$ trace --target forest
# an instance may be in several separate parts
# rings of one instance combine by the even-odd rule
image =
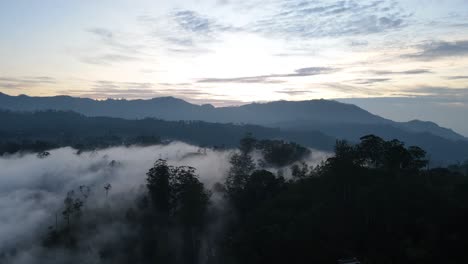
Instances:
[[[146,171],[144,183],[122,206],[112,205],[112,195],[117,185],[103,182],[97,186],[80,185],[68,191],[57,213],[48,217],[48,228],[43,226],[39,236],[27,246],[36,248],[30,254],[46,263],[305,263],[337,263],[338,259],[355,258],[364,263],[467,263],[466,250],[468,239],[468,162],[453,165],[447,168],[429,168],[425,150],[415,146],[406,146],[398,140],[386,141],[374,135],[363,136],[357,145],[344,141],[337,141],[332,155],[315,165],[309,165],[304,161],[310,150],[294,143],[278,140],[259,140],[248,134],[241,139],[237,149],[228,155],[229,164],[225,175],[211,185],[204,184],[194,166],[174,165],[163,157],[154,161],[153,166]],[[1,253],[1,263],[21,263],[22,244]],[[45,160],[51,158],[48,152],[41,152],[36,157]],[[113,160],[107,165],[118,171],[120,162]],[[101,192],[100,201],[90,200],[94,192]],[[102,204],[95,207],[91,203]]]
[[[193,120],[164,120],[155,118],[127,119],[102,116],[92,117],[70,111],[63,111],[49,110],[30,112],[17,112],[0,109],[0,154],[19,152],[23,150],[40,151],[56,147],[64,147],[69,146],[83,150],[90,150],[125,145],[148,145],[173,141],[181,141],[204,147],[235,148],[240,139],[247,133],[253,133],[258,139],[277,139],[295,142],[304,146],[324,151],[332,151],[336,140],[345,139],[352,143],[358,143],[361,136],[369,134],[373,134],[387,140],[398,139],[410,145],[418,145],[426,150],[430,166],[445,166],[468,159],[468,141],[459,139],[447,138],[427,132],[403,132],[391,126],[377,128],[373,125],[347,123],[343,122],[338,125],[330,124],[326,125],[322,122],[307,122],[295,121],[303,127],[287,128],[275,125],[270,127],[248,123],[217,123]]]
[[[124,145],[139,145],[143,146],[174,141],[181,141],[200,146],[220,148],[235,148],[240,139],[247,133],[252,133],[262,139],[282,139],[296,142],[305,146],[323,150],[332,150],[335,139],[316,131],[286,131],[276,128],[270,128],[247,124],[235,124],[211,123],[200,121],[169,121],[152,118],[137,119],[131,120],[107,117],[89,117],[70,111],[57,111],[53,110],[32,112],[16,112],[0,110],[0,154],[10,154],[25,151],[38,152],[53,148],[70,146],[80,150],[91,150]]]

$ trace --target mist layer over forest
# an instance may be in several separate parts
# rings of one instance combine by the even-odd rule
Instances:
[[[237,150],[217,150],[202,148],[180,142],[173,142],[169,144],[141,147],[136,146],[107,148],[94,151],[82,151],[67,147],[40,153],[17,153],[0,157],[0,223],[0,260],[10,263],[102,263],[102,248],[111,241],[117,243],[126,234],[134,232],[136,227],[132,227],[125,216],[146,193],[146,174],[157,160],[163,159],[173,166],[195,166],[198,178],[210,192],[210,206],[221,206],[227,208],[224,196],[212,191],[214,185],[224,183],[230,167],[229,160]],[[75,239],[84,242],[72,247],[44,247],[49,231],[67,225],[64,214],[64,199],[71,195],[83,202],[79,215],[71,217],[72,225],[79,223],[89,228],[81,228]],[[316,165],[325,160],[330,154],[314,150],[301,158],[310,165]],[[269,169],[288,178],[292,177],[290,168],[274,166]],[[262,154],[257,152],[253,154],[257,162],[262,160]]]

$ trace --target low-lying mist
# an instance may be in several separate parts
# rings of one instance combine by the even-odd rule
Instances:
[[[131,231],[124,223],[122,209],[130,208],[137,198],[146,192],[146,174],[157,159],[165,159],[172,166],[190,166],[195,167],[200,180],[208,190],[217,182],[223,183],[230,165],[228,160],[235,150],[221,150],[205,149],[179,142],[174,142],[169,144],[144,147],[115,147],[96,151],[82,152],[67,147],[49,151],[50,155],[41,158],[35,153],[18,154],[0,157],[0,260],[5,259],[10,263],[100,263],[99,253],[94,250],[94,246],[116,238],[120,234]],[[63,250],[46,250],[41,246],[41,242],[50,226],[63,224],[62,212],[64,199],[71,189],[87,198],[84,206],[83,221],[93,222],[97,225],[91,233],[80,234],[88,240],[88,245],[73,256]],[[316,165],[329,156],[326,152],[312,151],[305,161],[310,165]],[[276,174],[279,169],[286,178],[291,174],[289,168],[267,168]],[[99,214],[102,209],[106,209],[105,223]],[[259,160],[260,153],[253,156]],[[86,192],[79,187],[86,186]]]

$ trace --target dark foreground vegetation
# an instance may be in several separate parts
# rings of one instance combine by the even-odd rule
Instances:
[[[307,149],[295,144],[278,141],[259,141],[249,135],[241,140],[239,151],[231,156],[231,166],[225,182],[215,184],[209,190],[198,179],[195,168],[170,166],[165,160],[158,160],[148,172],[146,185],[132,205],[117,212],[123,228],[113,229],[112,239],[105,239],[97,244],[88,244],[87,235],[95,231],[97,222],[111,222],[111,216],[107,214],[109,208],[97,212],[85,210],[89,189],[84,185],[71,192],[65,198],[60,221],[50,219],[52,224],[42,241],[37,242],[47,252],[57,250],[71,256],[82,251],[97,251],[101,263],[333,263],[342,258],[356,257],[363,263],[389,264],[394,263],[468,263],[467,247],[468,243],[468,163],[455,165],[448,168],[427,168],[427,160],[424,150],[417,147],[407,147],[398,140],[386,141],[370,134],[362,138],[360,144],[352,145],[343,141],[337,142],[334,155],[319,166],[311,167],[298,161],[308,154]],[[292,178],[286,178],[265,168],[286,166],[292,170]],[[256,162],[252,154],[257,151],[262,152],[262,162]],[[111,192],[112,186],[107,184],[104,188],[106,193]],[[82,259],[76,258],[74,263],[84,263]]]

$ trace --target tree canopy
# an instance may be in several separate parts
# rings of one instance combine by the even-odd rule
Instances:
[[[425,151],[418,147],[408,146],[397,140],[387,141],[373,135],[364,136],[358,144],[351,144],[345,141],[337,141],[334,156],[313,167],[304,161],[305,148],[289,142],[257,140],[250,134],[240,142],[239,150],[232,153],[225,182],[215,184],[209,191],[199,179],[194,167],[169,165],[166,160],[157,160],[147,173],[146,186],[132,206],[122,209],[122,223],[131,231],[115,235],[119,238],[95,246],[103,263],[281,263],[335,263],[340,259],[357,259],[364,263],[467,263],[468,229],[468,180],[464,163],[445,168],[429,168]],[[86,246],[86,234],[94,230],[90,220],[99,221],[98,216],[105,218],[106,212],[90,212],[86,205],[90,188],[83,186],[67,194],[63,206],[63,220],[50,228],[43,245],[47,248],[63,248],[76,252]],[[257,163],[255,151],[259,151],[264,159],[277,149],[282,154],[271,160],[277,166],[288,165],[293,177],[286,177]],[[106,184],[103,189],[107,200],[110,185]],[[212,197],[222,197],[223,203]],[[86,218],[91,213],[95,218]]]

